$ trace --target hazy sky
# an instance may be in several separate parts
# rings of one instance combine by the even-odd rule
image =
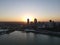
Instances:
[[[30,15],[31,18],[37,18],[39,22],[40,21],[47,21],[51,19],[55,21],[60,21],[60,0],[0,0],[0,21],[24,21],[27,15],[28,19]]]

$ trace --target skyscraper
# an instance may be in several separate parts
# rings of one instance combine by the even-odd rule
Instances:
[[[27,24],[29,24],[29,19],[27,19]]]
[[[37,23],[37,19],[35,17],[34,21],[35,25]]]

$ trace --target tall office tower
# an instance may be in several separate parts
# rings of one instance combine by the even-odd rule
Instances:
[[[27,24],[29,24],[29,19],[27,19]]]
[[[35,17],[34,21],[35,25],[37,23],[37,19]]]

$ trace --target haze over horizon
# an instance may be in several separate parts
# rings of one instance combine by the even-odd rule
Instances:
[[[26,19],[29,18],[31,22],[32,20],[33,22],[34,18],[37,18],[38,21],[49,21],[50,19],[55,21],[59,21],[60,23],[60,0],[0,0],[0,21],[17,21],[15,22],[20,21],[26,22]]]

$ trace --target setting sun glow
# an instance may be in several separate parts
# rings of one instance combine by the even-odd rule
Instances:
[[[33,16],[28,15],[24,15],[26,16],[23,16],[23,21],[26,22],[28,18],[31,22],[32,21],[34,20]]]

